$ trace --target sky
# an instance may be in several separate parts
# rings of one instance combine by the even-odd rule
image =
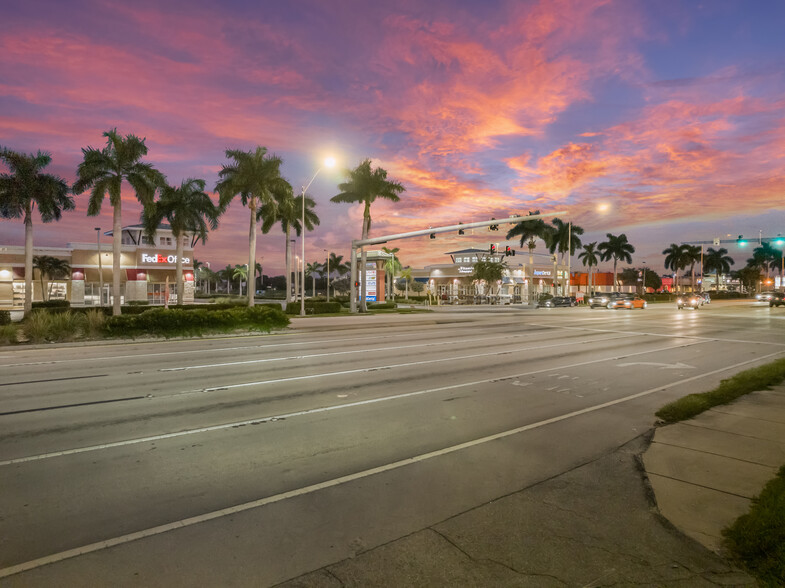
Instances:
[[[310,188],[321,224],[306,236],[306,261],[324,261],[326,249],[348,258],[351,240],[361,238],[362,207],[330,202],[346,172],[368,157],[406,188],[398,203],[379,201],[372,205],[371,237],[521,214],[564,211],[560,217],[584,228],[583,242],[602,241],[607,233],[625,233],[636,249],[632,262],[664,272],[662,251],[671,243],[785,234],[785,2],[778,0],[451,0],[364,2],[358,0],[222,1],[0,0],[0,145],[20,152],[48,151],[54,160],[47,170],[73,183],[84,146],[103,147],[107,129],[146,138],[147,158],[175,186],[187,178],[204,178],[212,191],[228,149],[251,150],[260,145],[282,158],[281,172],[298,192],[331,155],[339,162],[335,170],[321,169]],[[194,256],[215,268],[247,262],[248,211],[236,200]],[[404,265],[415,267],[444,262],[446,251],[505,243],[503,226],[497,234],[482,230],[391,242]],[[108,198],[98,218],[86,216],[88,194],[75,196],[77,207],[54,224],[35,223],[36,246],[64,246],[68,242],[93,242],[96,227],[112,228]],[[257,240],[257,258],[270,276],[284,271],[284,235],[277,227]],[[0,219],[0,245],[23,245],[23,223]],[[123,224],[137,223],[141,209],[129,185],[123,191]],[[724,243],[739,268],[751,252]]]

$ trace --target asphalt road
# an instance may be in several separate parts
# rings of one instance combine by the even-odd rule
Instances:
[[[0,578],[14,585],[46,584],[54,578],[92,585],[150,584],[235,584],[272,585],[386,543],[607,454],[651,428],[657,408],[686,393],[707,390],[731,374],[785,354],[785,311],[752,302],[715,302],[695,312],[661,304],[634,311],[577,308],[526,310],[503,308],[442,310],[431,314],[296,320],[288,332],[264,336],[161,342],[0,349]]]

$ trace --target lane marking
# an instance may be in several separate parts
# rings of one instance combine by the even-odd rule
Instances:
[[[94,375],[74,376],[70,377],[54,378],[40,380],[12,382],[0,383],[0,386],[8,386],[19,385],[34,384],[75,380],[103,377],[107,377],[109,374],[96,374]]]
[[[387,472],[498,440],[603,409],[690,382],[708,376],[762,360],[785,352],[778,352],[663,385],[617,399],[498,433],[422,454],[373,468],[252,501],[187,518],[57,553],[5,568],[0,569],[0,579],[26,571],[82,555],[99,551],[145,538],[184,528],[316,492]]]
[[[147,396],[135,396],[129,397],[94,401],[71,404],[66,405],[50,406],[37,408],[16,410],[14,411],[0,412],[0,416],[6,416],[25,413],[38,412],[60,409],[111,403],[134,400],[145,399]]]
[[[577,367],[608,361],[613,361],[639,355],[673,350],[700,344],[704,342],[692,342],[651,351],[645,351],[581,362],[549,368],[544,368],[506,376],[496,376],[486,379],[427,389],[370,399],[277,415],[227,423],[205,427],[126,440],[11,459],[0,461],[0,467],[15,464],[35,461],[137,444],[228,429],[248,425],[333,411],[423,395],[471,386],[515,379],[524,376]]]

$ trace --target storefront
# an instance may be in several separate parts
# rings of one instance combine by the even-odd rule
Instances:
[[[146,301],[152,304],[163,304],[168,296],[170,302],[176,302],[176,241],[168,225],[161,225],[153,242],[144,236],[141,224],[123,228],[120,265],[121,269],[119,295],[123,304],[132,301]],[[115,294],[113,288],[113,263],[112,242],[101,243],[69,243],[66,248],[34,247],[34,256],[51,256],[68,262],[71,269],[69,275],[51,280],[45,278],[42,283],[40,272],[35,268],[33,274],[33,301],[65,299],[75,306],[112,305]],[[25,290],[24,247],[0,245],[0,307],[23,307]],[[184,302],[192,302],[194,298],[193,243],[191,235],[183,237]],[[103,236],[112,237],[111,230]]]

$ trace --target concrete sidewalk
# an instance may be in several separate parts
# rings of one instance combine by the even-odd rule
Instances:
[[[785,462],[785,384],[771,390],[751,393],[730,404],[716,407],[688,421],[657,428],[651,445],[642,458],[661,513],[679,529],[713,551],[722,553],[722,530],[748,511],[752,500]]]

